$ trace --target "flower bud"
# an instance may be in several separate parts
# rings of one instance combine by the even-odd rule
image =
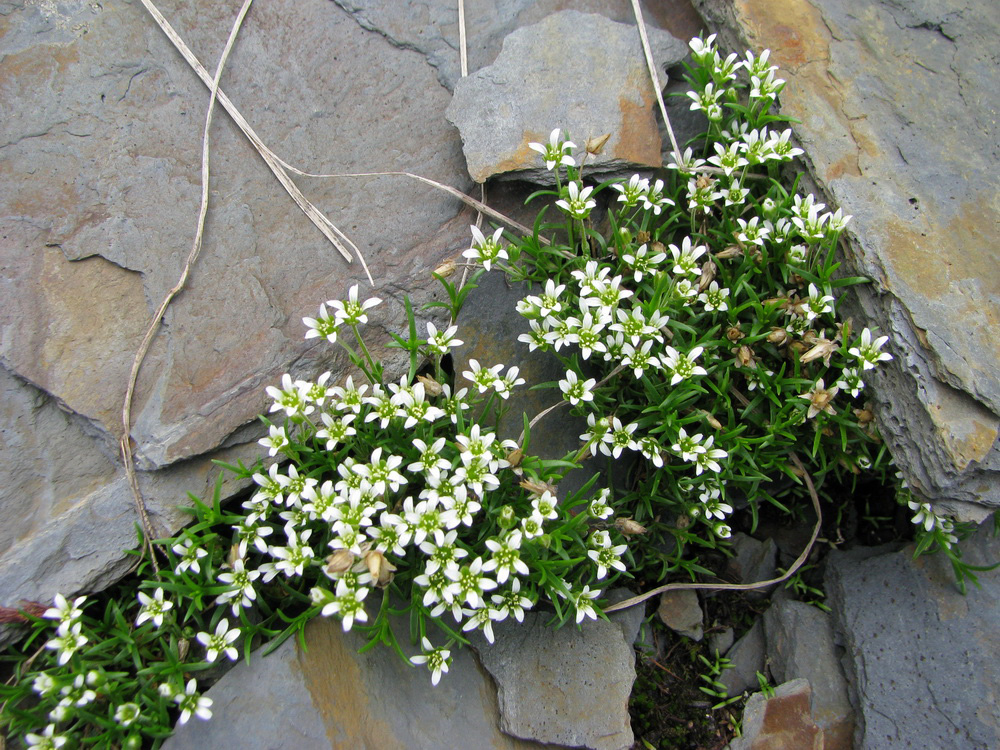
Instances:
[[[455,272],[456,264],[453,259],[449,259],[436,268],[433,273],[443,278],[446,278],[450,276]]]
[[[861,409],[854,409],[853,411],[860,425],[864,426],[870,423],[874,420],[874,414],[868,407]]]
[[[506,459],[510,468],[515,468],[519,467],[523,459],[523,452],[519,447],[507,453]]]
[[[604,147],[612,135],[608,133],[597,137],[588,137],[585,143],[585,149],[588,154],[595,155],[600,155]]]
[[[646,244],[650,242],[651,238],[651,234],[647,231],[638,231],[636,240],[638,244]]]
[[[394,577],[394,572],[396,568],[382,553],[377,550],[369,550],[364,557],[364,561],[369,572],[375,584],[379,588],[383,588],[387,587]]]
[[[189,652],[190,645],[190,641],[182,637],[177,643],[177,651],[179,660],[183,662],[186,658]]]
[[[705,410],[703,413],[706,420],[710,426],[717,430],[721,430],[723,427],[722,423],[713,415]]]
[[[701,292],[708,288],[711,283],[716,277],[717,267],[713,261],[709,260],[704,263],[701,269],[702,271],[698,288],[700,293]]]
[[[538,544],[545,549],[550,549],[552,542],[552,538],[551,534],[545,533],[536,538]]]
[[[799,340],[795,340],[790,342],[788,345],[787,354],[789,358],[801,357],[801,355],[805,353],[807,346],[805,343]]]
[[[426,396],[433,397],[439,396],[443,392],[442,385],[433,378],[428,376],[418,375],[417,378],[419,382],[423,384]]]
[[[537,480],[525,480],[519,483],[519,486],[536,496],[542,496],[546,491],[555,495],[557,490],[556,486],[550,483],[535,481]]]
[[[347,549],[340,549],[335,552],[326,558],[327,564],[325,568],[327,575],[332,576],[345,573],[351,569],[355,563],[356,559],[354,553]]]
[[[734,343],[740,340],[745,337],[745,335],[738,326],[733,326],[728,328],[726,332],[726,336],[729,341]]]
[[[715,257],[721,259],[728,259],[740,256],[743,252],[740,247],[734,245],[728,247],[721,251],[715,254]]]
[[[741,345],[736,350],[736,359],[739,365],[745,367],[752,368],[756,368],[756,358],[753,349],[746,345]]]
[[[789,340],[789,335],[784,328],[776,327],[772,327],[772,331],[767,337],[768,342],[779,346],[783,345]]]
[[[498,523],[503,530],[508,530],[514,527],[517,522],[516,514],[514,508],[510,505],[505,505],[500,508],[499,512]]]
[[[632,519],[619,517],[615,521],[614,525],[616,529],[626,536],[641,535],[647,532],[646,528]]]

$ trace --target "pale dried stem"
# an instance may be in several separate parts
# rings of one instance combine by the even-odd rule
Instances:
[[[632,6],[640,36],[648,71],[651,77],[656,97],[674,153],[679,157],[681,153],[663,100],[659,78],[652,55],[640,6],[638,0],[631,0]]]
[[[155,571],[160,573],[153,542],[156,537],[138,484],[131,446],[131,409],[138,377],[143,362],[171,301],[184,289],[191,270],[201,251],[209,202],[210,168],[210,131],[222,73],[243,22],[253,0],[245,0],[232,27],[214,77],[209,81],[210,96],[203,133],[201,175],[202,186],[200,207],[194,241],[178,281],[164,298],[149,325],[133,361],[122,411],[123,434],[120,445],[126,474],[143,527],[144,544]],[[142,0],[150,8],[148,0]]]
[[[353,262],[348,246],[354,251],[362,265],[370,282],[375,285],[362,255],[354,243],[335,226],[326,216],[307,200],[285,171],[288,165],[280,159],[267,147],[237,108],[223,91],[216,87],[218,101],[251,142],[282,185],[299,207],[348,262]],[[203,65],[169,23],[163,15],[150,0],[141,0],[144,6],[189,65],[208,88],[213,89],[212,78]]]
[[[791,452],[790,458],[805,482],[817,517],[809,542],[788,570],[782,575],[772,579],[746,584],[730,584],[672,583],[655,588],[638,596],[626,599],[604,609],[605,613],[626,609],[642,603],[655,596],[668,591],[683,590],[714,590],[745,591],[763,588],[786,581],[805,563],[812,551],[822,526],[822,515],[819,498],[811,478],[796,454]]]

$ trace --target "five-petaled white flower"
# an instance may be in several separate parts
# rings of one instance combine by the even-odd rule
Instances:
[[[192,678],[188,682],[184,691],[173,694],[173,698],[182,712],[178,722],[183,725],[189,720],[192,714],[204,720],[209,720],[212,716],[211,707],[213,703],[212,699],[200,695],[197,691],[197,681]]]
[[[548,145],[534,142],[528,144],[529,148],[542,154],[547,170],[552,170],[560,165],[575,166],[577,161],[569,154],[577,145],[570,141],[561,141],[561,129],[557,128],[551,131]]]
[[[173,603],[168,600],[164,600],[164,589],[161,587],[155,590],[152,597],[143,592],[138,592],[138,599],[142,606],[136,620],[137,627],[148,620],[152,621],[154,625],[158,628],[162,626],[164,614],[173,607]]]
[[[477,226],[472,225],[473,242],[472,247],[463,252],[463,256],[481,263],[486,271],[490,271],[494,261],[509,259],[506,249],[499,243],[503,232],[503,227],[498,228],[488,239]]]
[[[424,637],[422,639],[423,653],[415,656],[411,657],[410,661],[415,664],[426,664],[428,669],[432,672],[432,684],[436,686],[440,680],[442,673],[447,673],[449,669],[450,659],[450,650],[444,647],[434,647],[428,638]]]
[[[589,197],[593,191],[593,186],[588,186],[581,188],[580,183],[573,181],[568,184],[563,198],[556,201],[556,205],[575,219],[585,219],[596,206],[596,200]]]
[[[874,369],[879,362],[892,360],[892,354],[880,351],[888,340],[888,336],[881,336],[873,341],[871,329],[863,328],[860,340],[855,346],[850,348],[848,353],[858,359],[864,370]]]
[[[196,640],[206,647],[206,658],[208,662],[214,662],[220,653],[225,654],[230,660],[235,661],[238,657],[237,649],[231,644],[241,635],[241,630],[237,628],[230,629],[228,619],[222,618],[217,625],[214,633],[202,632],[197,633]]]
[[[327,304],[334,309],[334,314],[338,324],[354,327],[368,322],[367,311],[381,303],[382,299],[375,297],[370,298],[363,302],[359,302],[359,285],[355,284],[350,288],[347,301],[335,300],[328,301]]]

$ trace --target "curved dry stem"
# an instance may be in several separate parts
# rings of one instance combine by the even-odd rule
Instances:
[[[644,602],[656,595],[675,590],[751,590],[763,588],[774,584],[781,583],[790,578],[805,562],[811,553],[820,531],[823,519],[818,496],[811,478],[795,452],[789,454],[792,462],[801,474],[806,484],[817,518],[809,542],[788,570],[782,575],[772,579],[746,584],[721,584],[679,583],[667,584],[653,589],[638,596],[626,599],[603,610],[606,613],[623,610]]]
[[[253,0],[244,0],[230,33],[210,86],[210,96],[203,133],[201,175],[202,186],[200,207],[195,237],[179,279],[160,304],[141,342],[132,364],[122,411],[123,436],[120,445],[126,474],[143,527],[144,546],[158,575],[159,569],[153,540],[156,536],[138,485],[131,445],[131,409],[138,377],[143,362],[170,303],[183,290],[191,270],[201,251],[209,202],[210,168],[210,132],[221,76],[240,29]]]

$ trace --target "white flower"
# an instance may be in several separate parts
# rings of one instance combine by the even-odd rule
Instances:
[[[318,318],[303,317],[303,322],[309,329],[305,335],[305,339],[320,337],[324,338],[331,343],[337,343],[338,325],[334,317],[329,314],[325,304],[321,304]]]
[[[702,245],[692,245],[691,237],[684,237],[681,248],[672,244],[668,246],[674,260],[673,273],[682,276],[697,276],[701,274],[701,269],[696,261],[706,252],[706,247]]]
[[[870,329],[864,328],[861,335],[860,342],[856,343],[854,347],[850,348],[848,353],[857,358],[864,370],[874,369],[879,362],[892,360],[892,356],[888,353],[879,351],[888,340],[888,336],[881,336],[873,341]]]
[[[231,644],[242,634],[239,628],[229,629],[229,619],[223,618],[218,622],[214,635],[207,632],[199,632],[196,636],[197,641],[206,647],[206,658],[208,662],[214,662],[220,653],[225,654],[230,660],[235,661],[238,657],[237,649]]]
[[[300,386],[292,381],[290,374],[286,373],[282,377],[282,385],[281,389],[274,386],[267,386],[265,390],[273,402],[270,408],[269,412],[283,411],[288,418],[298,418],[311,414],[315,407],[307,402],[306,393]]]
[[[590,549],[587,554],[595,563],[598,569],[597,578],[601,579],[605,578],[610,568],[623,572],[626,570],[626,566],[620,559],[627,549],[627,545],[610,546],[610,540],[607,545],[596,549]]]
[[[199,546],[195,546],[190,538],[182,540],[183,542],[173,545],[172,551],[180,557],[181,559],[175,569],[175,574],[179,575],[189,569],[196,573],[200,573],[200,560],[208,555],[207,551]]]
[[[143,592],[138,592],[138,599],[142,606],[136,620],[136,626],[140,625],[147,620],[151,620],[157,629],[162,626],[164,614],[173,607],[173,603],[168,600],[164,600],[164,591],[162,587],[156,589],[153,596],[151,597]]]
[[[366,311],[381,303],[382,299],[375,297],[370,298],[361,304],[358,299],[360,285],[356,284],[350,288],[347,301],[334,300],[327,302],[334,310],[338,324],[345,324],[352,327],[369,322]]]
[[[24,737],[28,747],[36,748],[39,750],[52,750],[63,747],[67,743],[67,738],[63,736],[55,734],[55,724],[48,724],[41,735],[29,733]]]
[[[640,178],[639,174],[634,174],[630,179],[628,183],[613,183],[610,187],[620,193],[618,201],[624,204],[621,208],[630,208],[636,206],[650,185],[648,179]]]
[[[552,170],[559,165],[576,166],[576,161],[570,154],[571,150],[576,148],[576,144],[570,141],[561,141],[561,129],[557,128],[550,132],[549,144],[545,145],[536,142],[528,143],[529,148],[542,154],[547,170]]]
[[[443,332],[439,332],[433,323],[427,322],[427,328],[428,333],[427,340],[427,344],[432,353],[440,355],[444,355],[448,354],[451,348],[461,346],[464,342],[455,338],[459,327],[452,325]]]
[[[440,680],[442,673],[447,673],[449,668],[450,660],[450,650],[443,647],[434,647],[428,638],[424,637],[422,639],[423,653],[415,656],[411,657],[410,661],[415,664],[426,664],[428,669],[432,672],[432,684],[436,686]]]
[[[269,436],[258,440],[258,444],[269,449],[269,456],[273,457],[287,447],[289,443],[288,437],[284,426],[269,425]]]
[[[117,706],[114,718],[117,723],[124,727],[128,727],[140,718],[141,714],[141,707],[137,704],[132,702],[128,702]]]
[[[218,579],[221,583],[229,585],[231,589],[219,595],[216,600],[216,605],[232,601],[232,611],[235,617],[240,606],[245,608],[250,607],[256,599],[256,591],[253,583],[262,575],[259,570],[246,570],[244,560],[237,558],[233,563],[232,572],[219,574]]]
[[[597,611],[594,602],[601,594],[601,590],[597,590],[591,591],[589,585],[585,585],[581,591],[572,594],[572,600],[576,609],[576,624],[581,623],[585,617],[596,620],[597,618]]]
[[[477,359],[471,359],[469,362],[470,369],[461,374],[475,385],[476,385],[480,394],[484,393],[493,388],[495,383],[498,378],[499,372],[503,369],[503,365],[499,364],[487,369],[488,368],[482,368]]]
[[[721,472],[721,466],[718,461],[727,457],[728,453],[724,450],[712,447],[714,440],[714,436],[710,435],[704,443],[705,452],[699,452],[696,457],[696,475],[700,475],[703,471],[708,470],[716,473]]]
[[[823,314],[832,313],[834,309],[832,304],[834,301],[833,295],[822,295],[814,283],[810,283],[808,289],[808,296],[804,303],[806,320],[811,321]]]
[[[606,520],[613,515],[613,511],[609,504],[610,494],[610,489],[604,488],[597,493],[592,499],[588,507],[588,512],[591,517],[600,520]]]
[[[75,652],[87,644],[88,640],[81,632],[83,624],[77,621],[64,623],[59,626],[57,637],[46,642],[45,647],[59,652],[58,663],[61,667],[68,662]]]
[[[564,398],[570,402],[574,406],[582,402],[588,402],[593,401],[594,396],[592,390],[596,384],[596,379],[592,378],[584,381],[579,380],[577,373],[572,370],[567,370],[565,379],[559,381],[559,386]]]
[[[503,227],[498,228],[488,239],[477,226],[470,226],[473,236],[473,246],[463,252],[463,257],[469,258],[481,263],[486,271],[490,271],[493,262],[508,259],[508,252],[499,244],[503,233]]]
[[[698,296],[698,300],[703,304],[706,312],[719,311],[724,311],[728,310],[727,299],[731,291],[727,288],[720,288],[717,281],[713,280],[707,289]]]
[[[524,622],[524,609],[530,609],[533,605],[532,599],[520,594],[521,585],[519,579],[513,579],[510,588],[498,594],[492,594],[491,599],[495,606],[491,611],[491,617],[498,621],[504,620],[508,615],[512,615],[519,622]]]
[[[82,606],[86,600],[86,597],[78,597],[70,603],[62,594],[57,593],[54,598],[54,606],[45,610],[42,616],[47,619],[55,619],[60,621],[60,625],[73,622],[82,616]]]
[[[520,558],[520,547],[524,536],[520,530],[513,530],[500,540],[488,539],[484,542],[492,554],[491,559],[485,562],[482,567],[483,572],[495,572],[498,583],[502,585],[506,583],[511,574],[522,575],[528,575],[530,571],[527,566]]]
[[[669,345],[665,347],[665,353],[661,358],[664,369],[672,373],[670,385],[674,385],[695,375],[706,375],[707,371],[703,367],[696,365],[695,361],[703,351],[703,347],[695,347],[685,354],[679,352]]]
[[[556,201],[556,205],[575,219],[585,219],[596,206],[596,200],[590,198],[594,186],[581,187],[579,182],[572,181],[567,184],[565,197]]]
[[[188,681],[185,691],[174,695],[173,699],[181,710],[179,724],[185,724],[193,714],[204,720],[210,719],[212,715],[210,708],[213,703],[212,699],[200,695],[197,691],[197,682],[193,678]]]

